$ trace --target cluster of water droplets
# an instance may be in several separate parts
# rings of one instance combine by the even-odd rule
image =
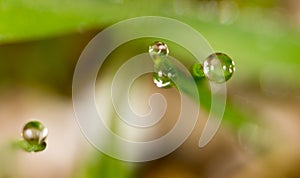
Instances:
[[[28,152],[36,152],[43,151],[46,147],[47,145],[45,141],[48,135],[48,130],[41,122],[37,121],[31,121],[27,123],[26,123],[24,127],[23,126],[22,134],[23,140],[20,141],[18,145],[24,150]]]
[[[169,50],[166,44],[162,42],[155,42],[154,44],[149,46],[149,53],[153,60],[154,64],[154,69],[153,80],[157,87],[162,88],[169,88],[173,86],[174,86],[174,82],[173,82],[176,76],[175,73],[176,73],[175,69],[171,66],[169,64],[168,58]]]
[[[229,80],[232,76],[235,70],[235,65],[233,60],[227,55],[223,53],[213,53],[204,60],[203,64],[197,63],[193,64],[191,68],[191,72],[194,78],[198,80],[206,78],[211,81],[217,83],[223,83]],[[162,88],[169,88],[175,85],[173,81],[176,79],[176,69],[175,69],[169,65],[168,58],[169,51],[168,47],[165,43],[158,41],[149,46],[149,53],[154,63],[154,69],[153,80],[157,87]]]

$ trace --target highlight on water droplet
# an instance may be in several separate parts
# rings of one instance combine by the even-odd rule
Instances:
[[[157,41],[155,42],[151,45],[150,44],[149,49],[148,51],[152,58],[156,59],[160,57],[161,56],[168,56],[169,52],[168,46],[165,43]]]
[[[206,77],[211,81],[218,83],[222,83],[228,81],[232,76],[235,70],[235,65],[233,60],[227,55],[223,53],[216,53],[209,55],[205,60],[203,64],[203,70]]]
[[[46,144],[47,145],[45,141],[48,135],[48,130],[41,122],[37,121],[31,121],[27,123],[26,123],[24,127],[23,126],[22,136],[24,140],[21,140],[18,144],[20,147],[26,151],[31,152],[35,152],[42,151],[46,148]]]
[[[191,72],[194,78],[198,79],[205,78],[205,75],[203,70],[203,66],[199,63],[194,63],[196,64],[193,64],[191,68]]]

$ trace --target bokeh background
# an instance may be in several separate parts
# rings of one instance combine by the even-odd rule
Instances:
[[[0,0],[0,158],[0,178],[67,178],[71,177],[86,178],[102,177],[107,178],[149,178],[183,178],[254,177],[293,178],[300,177],[300,89],[300,0],[253,0],[249,1],[233,0],[172,0],[166,1],[124,0]],[[221,127],[212,141],[204,148],[198,148],[197,143],[209,111],[204,105],[196,128],[186,142],[174,152],[163,158],[145,163],[129,163],[116,160],[102,154],[90,145],[81,132],[76,120],[72,105],[72,78],[76,63],[83,49],[94,36],[110,25],[125,19],[145,15],[165,16],[180,20],[196,29],[208,40],[214,50],[226,53],[233,58],[236,64],[236,71],[233,76],[227,83],[228,95],[226,111]],[[142,140],[160,136],[168,131],[176,121],[178,106],[178,92],[174,89],[159,89],[155,87],[149,75],[142,78],[132,88],[132,100],[137,106],[146,103],[147,96],[154,92],[163,93],[168,101],[168,109],[162,123],[145,134],[150,134],[138,139]],[[25,123],[32,119],[38,119],[49,129],[48,146],[45,151],[38,153],[29,153],[11,147],[12,143],[21,138],[20,134]],[[140,39],[121,46],[110,55],[111,62],[106,63],[102,71],[107,80],[112,77],[117,66],[130,57],[147,51],[148,45],[154,39]],[[181,47],[175,44],[170,44],[171,53],[187,65],[191,64],[192,57]],[[97,92],[101,92],[104,79],[99,79],[101,84]],[[205,84],[199,88],[206,88]],[[123,130],[115,132],[127,132]]]

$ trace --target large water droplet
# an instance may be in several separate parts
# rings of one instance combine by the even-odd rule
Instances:
[[[44,150],[46,148],[46,144],[45,140],[48,134],[48,130],[41,122],[37,121],[31,121],[27,123],[26,123],[23,129],[22,134],[23,140],[19,144],[24,150],[30,152],[34,151],[35,152]]]
[[[150,55],[153,59],[153,60],[157,60],[162,59],[159,57],[165,56],[165,57],[169,54],[169,50],[166,44],[162,42],[157,41],[155,42],[151,45],[150,44],[149,49],[148,51]]]
[[[235,65],[233,60],[227,55],[223,53],[214,53],[207,57],[203,64],[204,73],[207,78],[212,81],[218,83],[222,83],[230,79],[232,76],[235,70]]]

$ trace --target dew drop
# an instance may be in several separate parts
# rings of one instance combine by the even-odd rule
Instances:
[[[22,135],[24,139],[25,140],[31,143],[38,144],[42,143],[46,138],[48,134],[48,129],[45,127],[44,127],[42,123],[38,121],[30,121],[24,126],[23,130]]]
[[[44,150],[46,148],[46,144],[45,140],[48,134],[48,130],[41,122],[37,121],[31,121],[27,123],[26,123],[24,127],[23,126],[22,136],[24,140],[23,140],[19,143],[22,148],[26,151],[31,152],[35,152]]]
[[[200,63],[197,63],[193,64],[191,68],[191,72],[194,78],[199,79],[204,78],[205,76],[204,72],[203,71],[203,67]]]
[[[160,59],[161,56],[168,56],[169,52],[169,50],[166,44],[162,42],[157,41],[155,42],[151,45],[150,44],[149,49],[148,51],[150,55],[154,60],[156,59]]]
[[[161,71],[157,72],[159,73],[154,72],[153,75],[153,80],[157,87],[162,88],[170,88],[174,85],[170,77],[170,75],[171,75],[173,74],[169,73],[167,75],[165,74]]]
[[[227,55],[223,53],[216,53],[209,55],[205,60],[203,64],[203,71],[206,77],[210,80],[217,83],[222,83],[230,79],[232,76],[235,70],[235,65],[233,60]]]

